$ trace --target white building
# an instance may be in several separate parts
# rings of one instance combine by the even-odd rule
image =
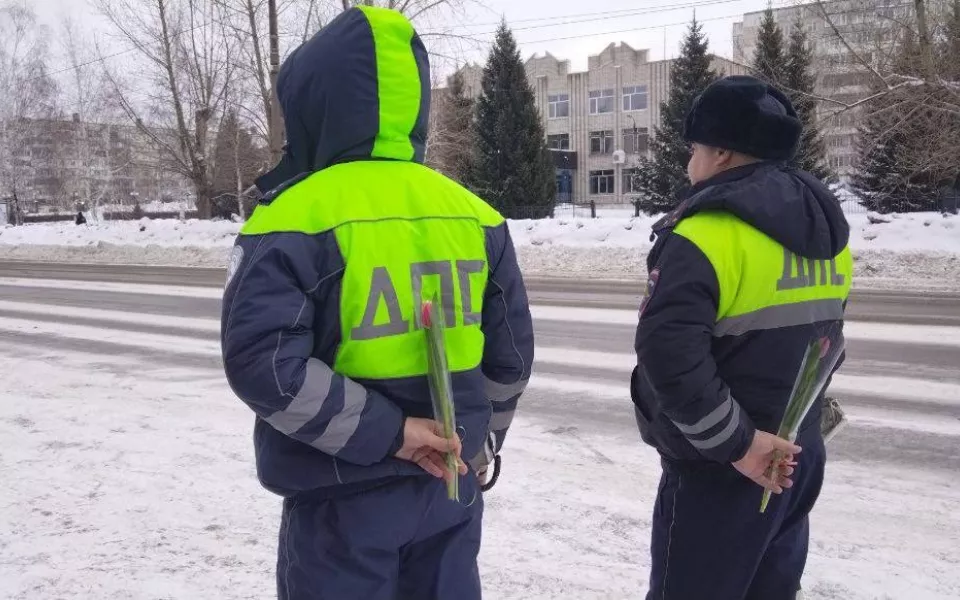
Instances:
[[[671,60],[648,61],[649,50],[636,50],[625,43],[608,45],[600,54],[589,57],[587,71],[571,72],[569,61],[559,59],[548,53],[543,56],[533,56],[526,61],[525,68],[541,113],[549,146],[554,151],[557,170],[558,202],[588,203],[592,200],[598,203],[627,203],[634,197],[631,176],[638,157],[649,153],[649,139],[660,120],[660,107],[669,95]],[[479,96],[482,67],[468,65],[461,70],[468,95]],[[714,58],[713,68],[726,74],[743,73],[743,68],[725,59]]]
[[[789,44],[789,35],[798,21],[807,33],[814,59],[817,95],[836,102],[818,102],[818,117],[821,121],[828,163],[844,182],[849,179],[855,165],[857,127],[863,111],[861,107],[850,109],[844,108],[868,97],[877,81],[864,62],[877,69],[892,58],[900,28],[912,22],[913,6],[909,0],[836,0],[819,4],[804,4],[774,9],[774,18],[784,32],[785,42]],[[742,21],[734,24],[732,33],[735,62],[746,65],[752,62],[764,10],[745,14]]]

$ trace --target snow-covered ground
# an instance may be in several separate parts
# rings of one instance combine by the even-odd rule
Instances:
[[[197,366],[164,366],[164,361],[85,350],[33,345],[25,338],[0,345],[0,399],[0,597],[11,600],[64,599],[261,599],[271,597],[280,501],[256,484],[251,447],[252,414],[231,394],[219,370],[199,364],[216,359],[216,342],[175,345],[174,337],[127,332],[125,342],[195,353]],[[487,497],[482,568],[486,597],[496,600],[623,600],[642,597],[649,560],[647,553],[651,512],[660,468],[655,454],[641,445],[632,427],[559,426],[536,409],[519,414],[508,440],[501,483]],[[812,600],[922,599],[941,600],[960,597],[960,524],[956,516],[960,487],[946,472],[897,466],[864,457],[864,461],[833,460],[813,522],[813,538],[804,586]],[[596,396],[594,384],[575,385],[552,376],[533,383],[527,406],[541,394],[552,404],[591,402],[596,411],[625,415],[629,402],[620,386]],[[62,324],[60,334],[95,335]]]
[[[271,597],[280,501],[258,486],[253,466],[252,415],[230,392],[219,366],[217,289],[73,281],[3,280],[10,293],[0,300],[0,596],[5,600],[105,600],[261,599]],[[534,378],[506,445],[502,480],[486,498],[485,541],[481,559],[486,597],[492,600],[625,600],[644,596],[651,516],[659,474],[658,457],[641,443],[632,422],[626,382],[635,360],[629,349],[636,311],[535,305],[533,315],[548,342],[538,344]],[[810,555],[804,585],[811,600],[944,600],[960,597],[960,485],[954,475],[960,429],[960,377],[951,361],[960,346],[958,327],[850,322],[846,329],[852,355],[830,389],[844,399],[852,424],[832,443],[824,491],[813,517]],[[599,325],[622,328],[620,340],[597,339]],[[923,364],[932,350],[942,360]]]
[[[137,222],[108,222],[77,227],[71,223],[54,223],[0,228],[0,259],[7,259],[207,266],[223,266],[240,225],[227,221],[144,220]],[[636,279],[645,273],[644,259],[650,246],[650,227],[656,220],[651,217],[629,218],[616,212],[598,218],[563,216],[553,219],[511,222],[511,229],[522,265],[527,274],[622,279]],[[928,213],[885,216],[886,223],[872,223],[866,214],[849,215],[852,230],[851,245],[856,257],[857,286],[960,289],[960,217]]]

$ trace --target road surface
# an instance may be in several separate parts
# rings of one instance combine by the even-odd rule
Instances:
[[[0,365],[23,365],[8,368],[0,380],[0,397],[18,397],[0,411],[0,440],[12,437],[9,447],[26,448],[34,438],[20,430],[46,435],[38,452],[58,452],[52,461],[34,465],[32,452],[13,466],[16,491],[53,512],[81,511],[94,500],[112,465],[134,451],[147,453],[131,468],[133,486],[162,472],[164,478],[180,477],[182,462],[199,461],[193,468],[223,476],[202,421],[193,425],[198,437],[184,443],[182,417],[164,406],[189,398],[190,410],[206,410],[188,391],[214,386],[238,425],[219,439],[236,446],[222,460],[241,466],[230,472],[237,481],[253,482],[247,428],[251,417],[239,403],[227,397],[219,357],[219,297],[225,274],[221,270],[0,263]],[[495,584],[491,598],[633,598],[642,586],[642,522],[634,516],[648,510],[656,489],[656,462],[643,452],[634,425],[628,387],[639,285],[621,282],[529,280],[538,349],[531,390],[522,398],[521,425],[513,434],[508,495],[492,497],[493,538],[510,538],[515,530],[535,529],[553,541],[504,549],[484,557],[484,564],[504,571]],[[855,291],[849,306],[848,358],[831,391],[843,400],[852,422],[831,444],[827,491],[832,512],[819,518],[828,524],[812,550],[813,598],[948,598],[960,594],[960,526],[954,517],[960,489],[954,481],[960,467],[960,296]],[[42,526],[44,512],[4,502],[0,491],[0,529],[15,532],[6,540],[0,531],[0,577],[21,586],[1,597],[30,598],[31,589],[43,590],[47,597],[122,597],[129,588],[94,588],[92,595],[69,595],[64,588],[85,580],[85,564],[63,570],[58,551],[24,549],[16,532]],[[241,595],[234,581],[250,576],[249,562],[230,556],[212,572],[229,579],[221,590],[202,578],[184,584],[182,597],[262,597],[262,587]],[[176,427],[170,449],[183,444],[199,444],[180,458],[156,462],[164,442],[125,442],[115,447],[109,440],[143,428],[142,435],[166,438],[163,427]],[[154,551],[129,546],[129,527],[117,530],[117,554],[99,559],[107,570],[145,568],[137,558]],[[63,399],[64,389],[83,388],[76,398],[82,403],[86,393],[101,399],[90,411],[106,424],[116,420],[108,434],[82,425],[92,416]],[[30,477],[78,477],[69,492],[31,488]],[[44,429],[44,412],[54,406],[77,424]],[[544,557],[552,569],[524,562],[524,556],[563,547],[568,554]],[[149,516],[156,508],[136,508],[140,495],[124,498],[119,509]],[[137,370],[170,374],[169,389],[154,379],[137,383]],[[172,483],[170,503],[181,502],[195,481]],[[90,527],[95,544],[114,526],[109,519],[98,530]],[[37,361],[50,360],[48,370],[10,373],[9,368],[37,369]],[[121,448],[108,457],[90,458],[100,447]],[[87,435],[96,439],[79,450],[72,438]],[[111,415],[114,405],[104,399],[132,395]],[[256,490],[234,502],[262,502]],[[89,496],[69,495],[78,486],[90,484]],[[164,561],[156,566],[164,575],[179,570]],[[925,562],[907,575],[896,567]],[[137,582],[125,571],[109,580]],[[261,553],[253,563],[268,570]],[[258,586],[268,577],[262,572],[254,579]]]
[[[206,364],[212,369],[219,369],[219,357],[212,354],[201,358],[164,345],[132,349],[128,345],[139,333],[182,336],[211,343],[218,341],[219,295],[216,288],[224,282],[223,270],[158,267],[0,263],[0,319],[45,323],[42,331],[0,325],[0,341],[78,350],[89,349],[108,354],[133,352],[170,365]],[[860,336],[848,336],[849,357],[842,371],[847,383],[834,391],[855,414],[859,407],[895,418],[921,417],[960,429],[960,396],[949,398],[953,390],[960,392],[960,297],[941,294],[908,294],[872,291],[854,293],[849,306],[849,320],[881,330],[880,339],[872,339],[870,329]],[[627,387],[635,327],[628,323],[639,302],[638,285],[630,283],[532,279],[529,284],[539,355],[534,372],[548,380],[569,379],[585,385],[596,383],[608,388]],[[960,445],[952,435],[927,431],[886,432],[881,436],[854,427],[837,440],[834,452],[843,457],[865,456],[909,464],[960,466]],[[523,412],[554,418],[558,424],[577,422],[586,427],[632,428],[629,403],[611,404],[608,410],[596,411],[581,395],[534,390],[524,398]],[[58,323],[128,332],[130,339],[86,339],[82,334],[65,337],[55,329]],[[906,324],[942,332],[939,340],[888,341]],[[209,321],[204,328],[163,321],[167,317]],[[611,309],[617,317],[617,323],[596,322]],[[911,386],[915,382],[919,387],[934,386],[929,398]],[[182,295],[164,295],[162,286],[175,286]],[[139,319],[118,323],[116,315],[141,315]],[[580,361],[577,353],[600,354],[592,360]],[[542,319],[539,306],[555,308]],[[62,281],[72,282],[70,288],[58,287]],[[577,320],[586,313],[590,322]],[[600,309],[598,318],[588,309]],[[150,293],[139,293],[138,284]],[[871,379],[882,382],[871,386]]]

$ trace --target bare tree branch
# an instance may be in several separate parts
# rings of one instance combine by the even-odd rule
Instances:
[[[886,81],[880,73],[854,49],[843,34],[839,30],[825,7],[823,0],[816,0],[815,5],[820,9],[821,15],[839,40],[857,61],[861,65],[872,73],[878,80],[878,84],[887,85]]]
[[[126,115],[144,135],[148,136],[177,170],[189,178],[194,188],[198,209],[203,217],[210,215],[211,181],[214,160],[212,153],[211,133],[222,117],[228,93],[236,76],[236,67],[231,55],[237,45],[223,2],[219,0],[98,0],[100,10],[120,35],[134,47],[150,68],[146,74],[152,77],[155,87],[147,91],[154,96],[150,105],[135,101],[126,93],[118,75],[108,70],[108,75]]]

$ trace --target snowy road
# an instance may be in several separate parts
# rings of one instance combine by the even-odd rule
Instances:
[[[111,275],[100,267],[73,277],[89,280],[18,279],[26,274],[8,265],[0,267],[0,516],[0,599],[76,598],[269,598],[278,501],[258,488],[252,466],[251,416],[223,384],[218,358],[218,295],[209,271],[184,280],[180,271],[134,268]],[[638,598],[643,596],[649,519],[659,472],[655,454],[638,443],[626,389],[632,358],[632,286],[560,284],[532,281],[538,345],[536,376],[508,442],[503,480],[489,497],[483,566],[488,599]],[[851,414],[852,425],[832,444],[828,480],[817,512],[806,584],[812,598],[960,598],[960,400],[960,300],[947,297],[907,297],[870,293],[851,302],[850,357],[834,387]],[[64,277],[53,266],[45,275]]]

